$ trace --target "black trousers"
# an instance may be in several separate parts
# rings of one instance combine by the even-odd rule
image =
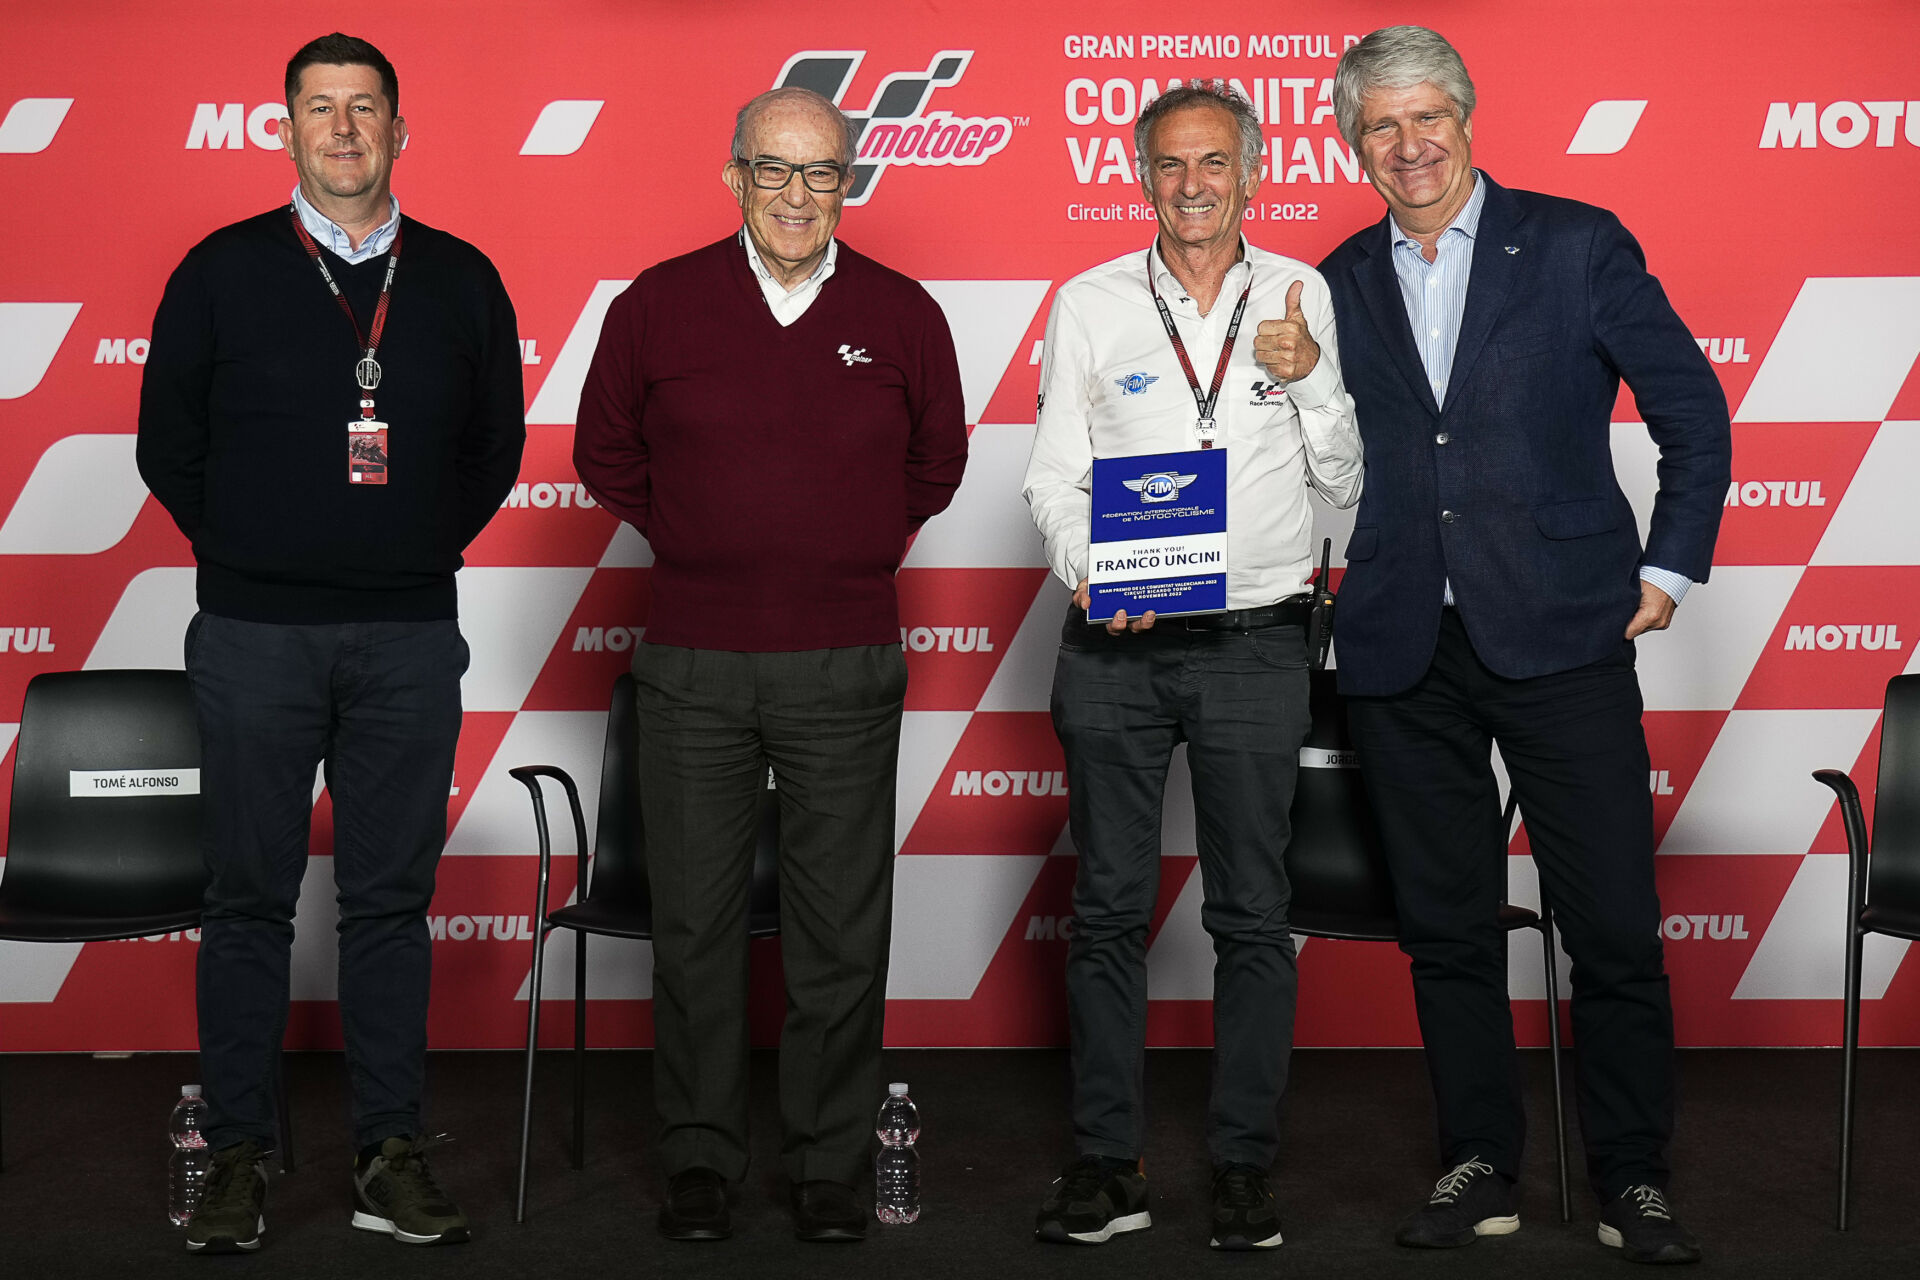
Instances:
[[[201,1073],[210,1110],[209,1142],[215,1149],[252,1137],[271,1147],[276,1135],[274,1076],[288,1011],[292,922],[306,866],[316,767],[324,764],[334,815],[334,869],[339,902],[338,981],[355,1147],[420,1131],[431,953],[426,916],[447,831],[447,803],[462,715],[459,681],[470,656],[455,621],[321,625],[262,624],[199,613],[186,632],[186,662],[200,728],[209,871],[197,974]]]
[[[779,792],[781,945],[787,1000],[779,1063],[784,1167],[791,1180],[856,1183],[865,1171],[877,1106],[891,920],[898,743],[907,673],[897,644],[768,654],[697,650],[641,643],[634,658],[642,816],[654,915],[654,1095],[661,1123],[658,1158],[667,1175],[702,1166],[736,1181],[747,1172],[748,965],[747,908],[759,802],[771,766]]]
[[[1478,1155],[1510,1179],[1519,1172],[1524,1120],[1507,986],[1505,936],[1495,920],[1507,884],[1507,843],[1489,749],[1497,741],[1524,817],[1545,900],[1552,907],[1572,967],[1572,1016],[1578,1063],[1577,1101],[1591,1184],[1604,1203],[1635,1184],[1666,1185],[1674,1108],[1673,1018],[1659,932],[1648,759],[1632,642],[1590,666],[1521,681],[1498,677],[1479,661],[1455,610],[1447,609],[1429,672],[1404,694],[1349,700],[1350,722],[1394,879],[1402,949],[1410,958],[1417,1007],[1436,1099],[1441,1157],[1448,1166]]]
[[[1204,899],[1202,923],[1214,942],[1214,1051],[1206,1134],[1211,1160],[1270,1166],[1278,1156],[1278,1106],[1288,1074],[1297,984],[1294,943],[1288,925],[1290,891],[1283,865],[1298,753],[1309,728],[1307,663],[1301,627],[1271,627],[1253,631],[1187,632],[1165,624],[1147,632],[1113,637],[1070,612],[1056,668],[1051,711],[1067,764],[1071,832],[1078,856],[1067,973],[1075,1135],[1078,1152],[1133,1160],[1143,1155],[1147,936],[1158,892],[1162,800],[1172,749],[1187,742]]]

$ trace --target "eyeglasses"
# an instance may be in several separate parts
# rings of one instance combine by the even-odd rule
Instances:
[[[786,188],[796,170],[801,174],[804,185],[808,190],[818,193],[829,193],[839,190],[844,183],[846,170],[838,163],[822,161],[798,165],[770,159],[748,160],[736,157],[736,162],[749,170],[755,186],[764,189],[781,190]]]

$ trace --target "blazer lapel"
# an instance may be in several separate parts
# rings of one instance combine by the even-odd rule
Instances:
[[[1375,329],[1398,371],[1430,414],[1438,416],[1439,410],[1413,338],[1392,257],[1391,219],[1384,218],[1363,243],[1367,256],[1353,267],[1353,275],[1370,314]]]
[[[1527,250],[1531,228],[1524,225],[1524,215],[1510,194],[1482,171],[1480,178],[1488,187],[1475,241],[1470,283],[1448,383],[1449,393],[1464,386],[1510,293],[1521,266],[1520,259]]]

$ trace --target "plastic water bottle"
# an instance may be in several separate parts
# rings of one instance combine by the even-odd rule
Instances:
[[[915,1144],[919,1135],[920,1126],[917,1108],[908,1095],[907,1083],[890,1083],[889,1094],[878,1112],[876,1131],[882,1145],[875,1161],[875,1216],[880,1222],[890,1224],[911,1224],[920,1214],[920,1164]]]
[[[208,1118],[208,1109],[199,1084],[186,1084],[171,1116],[169,1130],[174,1149],[168,1163],[169,1217],[174,1226],[185,1225],[198,1207],[203,1194],[211,1160],[204,1134],[204,1127]]]

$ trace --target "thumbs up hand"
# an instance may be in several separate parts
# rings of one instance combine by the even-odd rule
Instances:
[[[1301,306],[1304,282],[1296,281],[1288,288],[1286,313],[1281,319],[1260,321],[1254,343],[1254,355],[1274,380],[1285,383],[1307,376],[1318,363],[1320,347],[1310,334]]]

